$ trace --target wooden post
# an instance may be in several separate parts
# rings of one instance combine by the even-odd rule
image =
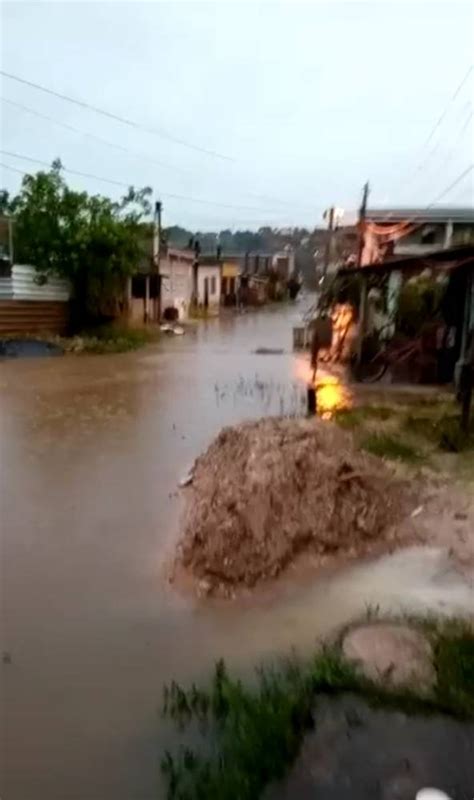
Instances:
[[[150,290],[150,276],[147,274],[145,278],[145,287],[144,310],[144,321],[146,324],[149,320],[149,312]]]
[[[357,264],[358,267],[362,266],[362,261],[364,245],[365,223],[367,209],[367,205],[369,193],[369,184],[367,181],[364,186],[361,206],[359,210],[359,242]]]

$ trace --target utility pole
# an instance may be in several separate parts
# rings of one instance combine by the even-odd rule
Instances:
[[[362,264],[362,259],[364,243],[365,223],[369,191],[369,182],[366,182],[363,189],[362,202],[359,211],[359,243],[357,265],[359,268]]]
[[[161,314],[161,296],[160,273],[161,240],[162,232],[162,223],[161,219],[162,211],[162,205],[161,201],[156,201],[154,209],[153,232],[152,269],[157,285],[157,295],[154,304],[154,315],[155,321],[159,321]],[[149,296],[149,290],[146,300],[146,305],[148,310]]]
[[[356,343],[356,363],[358,369],[361,366],[363,354],[363,343],[365,334],[367,310],[368,283],[366,274],[362,274],[362,281],[360,293],[358,323],[358,331]],[[359,247],[358,252],[357,267],[361,267],[363,254],[364,245],[365,223],[369,190],[369,183],[366,182],[363,189],[362,201],[359,212]]]
[[[161,201],[155,201],[154,223],[153,244],[153,262],[157,272],[159,273],[162,227],[162,205]]]
[[[323,276],[325,277],[327,273],[331,260],[332,254],[332,246],[334,226],[335,209],[332,207],[327,211],[326,211],[324,216],[328,218],[328,235],[325,252],[325,257],[323,269]]]

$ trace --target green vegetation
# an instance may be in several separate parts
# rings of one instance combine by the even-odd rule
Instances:
[[[61,340],[63,346],[66,351],[80,353],[105,354],[125,352],[138,349],[146,344],[157,340],[159,334],[146,329],[130,329],[107,325],[83,335]]]
[[[357,687],[358,681],[353,668],[344,662],[336,652],[325,649],[304,667],[291,660],[278,669],[263,669],[258,672],[256,687],[250,688],[230,677],[222,661],[217,664],[210,691],[202,691],[193,686],[190,691],[185,691],[176,684],[165,690],[165,710],[181,727],[196,718],[217,744],[217,755],[199,754],[184,748],[177,757],[166,754],[162,761],[162,770],[167,779],[169,800],[190,800],[200,798],[208,800],[248,800],[259,797],[266,785],[273,780],[283,777],[288,766],[297,755],[304,733],[311,725],[311,712],[315,694]]]
[[[453,621],[439,625],[431,621],[418,620],[432,638],[437,681],[432,695],[420,697],[415,690],[393,690],[360,677],[352,665],[345,661],[336,647],[324,647],[308,662],[287,661],[276,667],[259,670],[254,686],[248,686],[230,676],[222,661],[217,664],[210,689],[205,691],[193,686],[187,692],[175,683],[164,690],[164,710],[182,729],[194,721],[198,722],[203,736],[200,751],[183,748],[176,757],[167,752],[162,760],[162,770],[168,784],[168,800],[256,800],[271,781],[282,778],[297,755],[306,731],[312,727],[312,710],[319,696],[350,691],[363,694],[371,704],[404,709],[407,713],[443,711],[457,716],[474,718],[474,632],[465,623]]]
[[[474,431],[467,435],[461,430],[459,420],[459,414],[449,413],[441,413],[436,415],[420,414],[411,414],[407,415],[404,421],[404,426],[407,430],[432,443],[441,450],[452,452],[460,452],[474,447]]]
[[[471,628],[461,622],[457,622],[444,627],[435,635],[434,660],[437,676],[436,699],[442,707],[462,716],[474,717],[474,636]]]
[[[361,448],[378,456],[415,465],[428,462],[434,469],[453,468],[464,478],[474,477],[474,420],[471,432],[467,434],[460,429],[460,409],[449,395],[444,394],[437,397],[421,397],[404,394],[394,395],[391,405],[367,405],[336,413],[335,420],[338,425],[353,432],[356,441]],[[447,453],[458,454],[457,458],[448,463],[442,456]]]
[[[422,455],[416,448],[388,434],[380,433],[370,433],[363,437],[360,441],[361,448],[377,456],[394,460],[399,460],[414,464],[422,461]]]
[[[337,412],[335,416],[335,421],[342,427],[348,429],[352,429],[357,427],[366,420],[372,419],[386,421],[392,418],[396,413],[394,409],[386,406],[365,406],[347,410],[342,410]]]
[[[131,187],[126,195],[117,203],[108,198],[70,190],[63,177],[61,161],[55,160],[50,170],[24,176],[19,194],[11,199],[5,191],[0,193],[0,206],[3,211],[15,216],[15,253],[19,263],[34,264],[38,272],[38,280],[52,274],[68,279],[73,289],[76,330],[87,322],[117,318],[124,303],[127,279],[150,254],[150,248],[143,246],[152,241],[149,226],[144,220],[151,212],[150,197],[152,189],[146,188],[138,191]]]

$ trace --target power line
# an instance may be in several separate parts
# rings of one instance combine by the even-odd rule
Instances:
[[[34,82],[20,77],[4,70],[0,69],[0,74],[7,78],[63,100],[133,128],[141,130],[180,145],[209,156],[230,161],[236,160],[230,156],[222,154],[216,151],[202,147],[173,136],[162,130],[146,126],[134,120],[119,115],[96,106],[87,102],[56,91]]]
[[[464,76],[446,105],[442,113],[430,132],[423,146],[423,149],[427,147],[436,132],[446,116],[451,106],[455,101],[474,68],[472,64],[468,69]]]
[[[267,218],[256,219],[252,217],[247,219],[237,218],[233,218],[230,227],[236,227],[237,225],[250,224],[271,225],[273,221],[267,217]],[[0,162],[0,167],[21,175],[24,176],[29,174],[24,171],[3,162]],[[226,216],[225,221],[228,228],[229,226],[228,219]],[[215,224],[216,220],[214,215],[211,219]],[[224,224],[224,220],[220,220],[218,224]]]
[[[463,76],[444,108],[440,116],[432,127],[425,141],[421,148],[422,156],[418,164],[411,172],[405,182],[402,176],[396,185],[397,189],[404,183],[409,184],[415,180],[437,150],[439,146],[439,141],[426,155],[424,152],[447,115],[452,105],[455,101],[469,78],[474,68],[474,65],[471,64]],[[385,218],[389,218],[390,214],[388,213]]]
[[[197,203],[236,210],[240,210],[260,212],[265,210],[257,207],[229,204],[216,201],[168,192],[159,192],[160,195],[173,199],[177,199]],[[130,184],[101,176],[72,169],[65,167],[61,167],[65,172],[82,177],[100,181],[106,183],[128,189]],[[0,153],[11,157],[46,166],[50,169],[51,165],[49,162],[21,154],[6,150],[0,148]]]
[[[425,208],[430,209],[437,203],[441,200],[454,188],[474,169],[474,161],[444,190]]]
[[[102,144],[129,154],[134,157],[143,159],[164,168],[178,171],[189,175],[189,171],[175,165],[168,164],[155,159],[145,154],[134,151],[124,146],[101,137],[49,116],[30,107],[7,98],[1,97],[2,102],[19,109],[71,131],[92,139]],[[307,211],[314,211],[307,206],[289,202],[266,195],[261,195],[248,193],[248,196],[257,199],[269,201],[278,205],[294,208],[298,207]]]
[[[99,142],[100,143],[129,154],[137,158],[141,158],[146,160],[161,167],[178,171],[185,173],[186,170],[174,165],[164,163],[145,154],[139,153],[117,143],[112,142],[97,135],[83,130],[72,125],[56,119],[49,116],[29,107],[6,98],[2,96],[1,100],[9,105],[20,109],[54,124]]]
[[[22,170],[20,170],[10,165],[0,162],[0,166],[4,168],[5,169],[10,170],[23,176],[27,174]]]

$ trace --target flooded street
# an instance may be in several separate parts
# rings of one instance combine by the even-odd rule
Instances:
[[[271,413],[304,413],[307,360],[291,352],[291,326],[300,319],[301,307],[284,307],[203,323],[184,337],[164,338],[160,343],[136,353],[13,361],[0,364],[2,500],[2,609],[1,648],[9,657],[2,666],[5,746],[0,793],[4,800],[160,800],[164,795],[159,773],[159,759],[164,747],[173,743],[173,734],[160,717],[162,684],[173,679],[188,681],[206,679],[215,660],[222,656],[235,668],[246,672],[265,656],[287,652],[293,646],[307,653],[318,637],[355,615],[370,603],[400,607],[401,598],[417,609],[428,601],[417,589],[417,571],[440,572],[440,554],[413,554],[411,573],[389,558],[385,567],[358,566],[298,586],[285,578],[278,593],[271,589],[256,600],[234,603],[203,602],[177,593],[166,581],[165,569],[178,537],[182,499],[176,486],[196,457],[223,425]],[[466,598],[445,569],[446,596],[462,606]],[[255,354],[257,348],[283,349],[283,355]],[[338,394],[336,385],[325,392],[329,398]]]

